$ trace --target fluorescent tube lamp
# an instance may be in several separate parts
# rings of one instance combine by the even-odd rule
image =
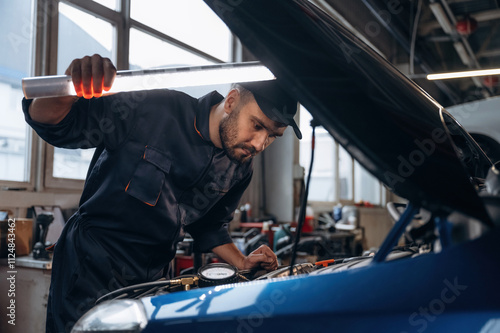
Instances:
[[[259,62],[247,62],[245,63],[229,63],[191,67],[161,68],[155,69],[118,71],[111,90],[107,92],[103,91],[103,95],[120,92],[146,90],[165,88],[175,88],[232,83],[237,82],[263,81],[275,79],[274,75],[264,66]],[[22,79],[22,84],[24,95],[27,99],[42,97],[54,97],[76,95],[72,81],[70,76],[64,75],[56,76],[45,76],[26,78]]]
[[[458,72],[454,72],[437,74],[431,74],[427,75],[427,79],[430,80],[436,80],[449,79],[462,78],[482,76],[496,75],[500,75],[500,69],[490,69],[486,70],[478,70]]]

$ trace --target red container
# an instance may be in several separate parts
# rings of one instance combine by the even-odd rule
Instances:
[[[312,216],[306,216],[302,228],[302,233],[310,233],[314,231],[314,217]]]
[[[192,256],[189,256],[179,255],[175,257],[175,276],[179,276],[181,271],[183,270],[194,266],[194,264]]]

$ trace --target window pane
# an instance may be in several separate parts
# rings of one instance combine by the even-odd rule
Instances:
[[[34,26],[32,12],[32,1],[27,0],[19,1],[0,1],[0,32],[0,45],[2,45],[2,52],[0,52],[0,97],[2,101],[2,108],[0,108],[0,153],[0,179],[12,181],[29,181],[29,173],[30,163],[29,154],[31,141],[28,128],[25,122],[21,107],[21,102],[23,95],[21,87],[21,79],[31,75],[31,58],[33,35],[32,31]]]
[[[119,0],[93,0],[93,1],[98,3],[109,8],[114,10],[118,10],[119,8]]]
[[[359,163],[355,162],[355,202],[363,201],[367,201],[373,204],[381,204],[380,192],[381,194],[381,187],[380,182],[362,167]]]
[[[58,74],[63,74],[73,59],[96,53],[108,58],[113,59],[112,54],[114,35],[114,28],[111,24],[63,3],[59,4],[59,33],[58,56],[58,66],[57,70]],[[54,154],[53,177],[79,179],[85,179],[86,173],[88,167],[93,153],[93,149],[87,150],[71,150],[55,148]]]
[[[130,34],[130,50],[129,57],[130,69],[149,68],[157,67],[180,66],[198,65],[211,64],[208,60],[197,56],[156,38],[135,29],[131,29]]]
[[[55,148],[54,154],[53,177],[61,178],[80,179],[85,179],[89,165],[95,149],[67,149]]]
[[[339,145],[339,187],[340,191],[339,197],[343,200],[353,200],[352,189],[352,184],[353,180],[352,173],[353,168],[351,156]]]
[[[336,192],[335,189],[335,144],[330,134],[320,127],[316,127],[316,134],[315,160],[314,160],[308,199],[314,201],[335,201]],[[303,134],[303,138],[300,142],[300,164],[305,168],[306,176],[308,173],[311,154],[311,140],[312,130],[310,126],[311,115],[301,106],[300,117],[300,127]]]
[[[210,8],[201,0],[131,0],[131,18],[141,22],[157,30],[226,62],[231,60],[230,52],[231,48],[231,34],[229,30],[226,26]]]
[[[58,74],[63,74],[73,59],[97,53],[104,57],[107,57],[113,60],[112,54],[114,35],[114,28],[110,23],[63,3],[59,3],[59,28],[58,61],[57,70]]]

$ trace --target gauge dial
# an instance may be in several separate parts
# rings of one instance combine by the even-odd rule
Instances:
[[[236,267],[223,263],[215,263],[206,265],[200,268],[199,272],[199,283],[200,287],[220,285],[230,283],[237,282],[238,278],[237,271]]]
[[[202,272],[203,276],[210,279],[214,279],[218,280],[227,278],[232,276],[236,273],[233,270],[228,267],[210,267],[208,268]]]

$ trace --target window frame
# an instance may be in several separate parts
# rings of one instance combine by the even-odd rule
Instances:
[[[215,63],[223,63],[225,62],[213,56],[131,18],[130,16],[131,0],[119,0],[119,5],[116,11],[96,2],[87,0],[34,0],[38,7],[37,13],[43,13],[44,24],[37,24],[38,29],[36,54],[37,54],[35,75],[55,75],[57,72],[59,3],[64,3],[112,24],[115,30],[114,43],[112,54],[118,70],[129,70],[129,59],[130,29],[136,29],[162,41],[173,45]],[[53,177],[54,159],[54,147],[44,142],[40,148],[35,152],[40,160],[35,171],[32,170],[36,184],[30,188],[57,190],[57,189],[82,191],[85,180]],[[241,49],[239,41],[232,35],[231,47],[232,61],[241,61]],[[52,6],[51,11],[47,8]]]

